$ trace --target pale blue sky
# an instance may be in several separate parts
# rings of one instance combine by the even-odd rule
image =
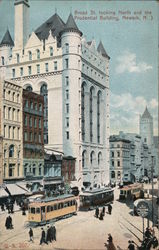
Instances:
[[[110,100],[111,120],[111,133],[115,133],[121,130],[128,132],[138,132],[138,120],[139,114],[143,113],[146,104],[147,105],[154,118],[154,129],[156,135],[157,129],[158,79],[158,5],[156,1],[74,1],[30,0],[30,33],[55,13],[55,7],[59,16],[66,22],[68,16],[71,11],[74,16],[74,10],[81,11],[86,11],[95,10],[98,17],[100,16],[98,11],[115,11],[118,17],[118,11],[131,11],[132,14],[135,11],[142,11],[142,15],[140,15],[140,20],[134,21],[135,20],[103,21],[98,20],[92,21],[87,21],[77,20],[76,23],[88,40],[95,39],[98,46],[100,38],[110,58],[110,84],[111,96]],[[0,0],[0,15],[1,19],[0,26],[0,40],[1,40],[8,26],[12,36],[14,36],[14,0]],[[143,19],[144,11],[151,11],[152,14]],[[152,15],[153,19],[151,21],[151,15]]]

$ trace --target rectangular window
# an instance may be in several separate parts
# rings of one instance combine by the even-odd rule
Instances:
[[[69,104],[66,104],[66,113],[69,113]]]
[[[120,152],[117,152],[117,156],[120,157]]]
[[[66,121],[66,127],[69,127],[69,118],[67,116]]]
[[[41,167],[39,167],[39,175],[41,175]]]
[[[17,63],[19,63],[19,54],[16,54],[17,58]]]
[[[30,108],[33,109],[33,103],[34,102],[30,101]]]
[[[118,167],[120,167],[120,161],[118,161],[117,164]]]
[[[30,117],[29,120],[29,126],[32,127],[32,117]]]
[[[40,72],[40,65],[38,63],[37,68],[37,74],[41,73]]]
[[[114,166],[114,161],[112,161],[112,166]]]
[[[38,107],[36,102],[35,105],[35,109],[37,112],[37,107]]]
[[[28,137],[27,132],[24,132],[24,141],[27,141],[28,139]]]
[[[31,75],[32,74],[32,70],[31,66],[28,66],[28,74]]]
[[[32,132],[30,132],[30,141],[31,143],[33,138],[32,137]]]
[[[68,88],[69,84],[69,77],[67,75],[66,80],[66,85]]]
[[[41,130],[41,119],[39,117],[39,127]]]
[[[27,126],[27,116],[25,116],[24,119],[24,125]]]
[[[39,106],[39,110],[41,113],[42,109],[42,104],[40,102]]]
[[[20,70],[20,76],[23,76],[23,67],[21,67]]]
[[[68,141],[69,137],[69,132],[67,130],[66,134],[66,138]]]
[[[28,108],[28,100],[26,100],[25,103],[25,107]]]
[[[12,69],[12,76],[14,79],[15,75],[15,69]]]
[[[11,136],[11,126],[9,126],[8,134],[8,138],[12,137]]]
[[[69,97],[69,90],[66,90],[66,98],[68,101]]]
[[[49,71],[48,67],[48,63],[45,63],[45,71],[48,72]]]
[[[34,142],[38,141],[37,140],[37,135],[38,134],[34,133]]]
[[[69,60],[68,59],[69,58],[65,59],[65,68],[68,69],[69,65]]]
[[[37,128],[37,118],[34,118],[34,128]]]
[[[54,64],[54,70],[57,70],[57,61],[55,61]]]
[[[18,128],[17,133],[17,139],[21,138],[20,137],[20,128]]]
[[[39,143],[41,143],[41,133],[39,133]]]
[[[112,152],[112,157],[114,157],[114,152]]]

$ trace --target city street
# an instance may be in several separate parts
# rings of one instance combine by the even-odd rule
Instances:
[[[78,212],[77,216],[75,216],[65,219],[57,221],[55,224],[57,232],[57,241],[52,243],[46,244],[40,246],[41,227],[33,228],[34,236],[34,242],[29,242],[29,236],[28,234],[29,228],[27,224],[27,215],[23,217],[21,211],[15,212],[12,216],[14,229],[10,230],[6,230],[5,226],[6,212],[0,215],[1,224],[2,226],[0,230],[0,249],[8,249],[6,248],[15,249],[98,249],[98,250],[107,248],[103,244],[107,242],[108,233],[111,233],[115,245],[117,249],[127,249],[128,244],[128,240],[132,240],[138,244],[141,239],[142,241],[142,218],[132,215],[132,205],[130,204],[129,206],[116,200],[119,196],[119,189],[115,189],[115,200],[113,204],[112,216],[106,213],[103,221],[100,220],[94,217],[94,211],[84,212]],[[147,223],[145,219],[145,229],[147,225]],[[47,229],[47,226],[44,226],[45,230]],[[107,207],[106,210],[107,213]]]

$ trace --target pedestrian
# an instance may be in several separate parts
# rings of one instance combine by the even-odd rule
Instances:
[[[1,206],[1,210],[4,211],[5,211],[4,204],[2,202]]]
[[[99,220],[103,220],[103,211],[100,212]]]
[[[9,225],[9,218],[7,216],[5,223],[6,230],[7,228],[8,230],[10,226]]]
[[[10,215],[8,217],[9,229],[13,229],[12,219]]]
[[[105,206],[103,206],[103,216],[105,216]]]
[[[46,242],[51,242],[50,228],[48,225],[47,229]]]
[[[151,236],[151,232],[149,228],[147,226],[145,233],[145,237],[149,239]]]
[[[42,230],[40,242],[40,246],[43,242],[44,243],[48,244],[45,237],[46,237],[46,236],[45,232],[43,228],[41,228]]]
[[[135,250],[135,247],[132,240],[131,242],[129,239],[128,244],[129,242],[128,249],[131,250]]]
[[[14,204],[12,202],[10,205],[10,209],[11,213],[14,213]]]
[[[112,205],[110,204],[108,204],[108,212],[111,216],[112,209]]]
[[[98,218],[99,214],[99,209],[97,205],[95,212],[95,217]]]
[[[24,204],[22,207],[22,215],[26,215],[25,208]]]
[[[110,250],[116,250],[116,246],[115,248],[113,241],[113,238],[111,234],[108,234],[108,238],[107,243],[108,241],[107,249]]]
[[[29,233],[30,241],[34,242],[33,241],[33,232],[32,228],[30,228]]]
[[[54,224],[53,226],[53,240],[57,241],[56,240],[56,228]]]

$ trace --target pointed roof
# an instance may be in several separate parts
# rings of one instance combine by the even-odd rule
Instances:
[[[147,105],[145,109],[145,110],[142,116],[140,117],[143,118],[152,119],[152,117],[147,108]]]
[[[51,30],[54,37],[56,37],[58,42],[60,41],[59,34],[64,28],[65,27],[65,23],[63,21],[58,15],[56,12],[53,16],[52,16],[40,26],[35,30],[35,34],[37,35],[40,40],[43,40],[48,38],[50,30]]]
[[[100,42],[98,46],[97,51],[101,53],[103,57],[106,57],[110,59],[110,58],[106,52],[104,47],[101,41]]]
[[[11,37],[9,30],[7,28],[7,30],[0,44],[0,46],[6,45],[10,46],[14,46],[14,43]]]
[[[66,23],[63,31],[65,31],[72,30],[77,32],[81,34],[79,35],[82,35],[82,33],[78,28],[73,17],[71,13],[70,14]]]

